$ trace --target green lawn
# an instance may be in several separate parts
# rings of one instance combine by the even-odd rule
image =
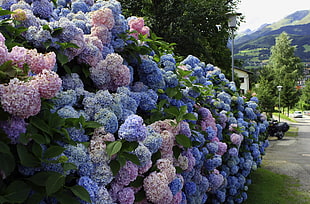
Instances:
[[[286,176],[288,175],[283,175],[277,174],[269,170],[265,169],[263,164],[262,167],[258,169],[251,174],[252,183],[249,187],[248,194],[248,198],[244,204],[310,204],[310,193],[303,192],[297,189],[299,185],[297,180],[292,177]],[[298,136],[298,127],[290,127],[289,131],[285,133],[285,137],[294,137]],[[264,165],[264,159],[263,162]]]
[[[267,170],[262,167],[256,171],[251,174],[252,183],[249,187],[248,192],[248,198],[244,204],[310,204],[310,197],[308,193],[308,195],[304,192],[298,191],[298,182],[294,178],[284,175],[280,175]]]

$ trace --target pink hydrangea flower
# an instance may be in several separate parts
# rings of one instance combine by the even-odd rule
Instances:
[[[230,135],[230,139],[232,143],[236,145],[240,145],[243,140],[243,136],[239,134],[234,133]]]
[[[5,44],[5,38],[2,34],[1,32],[0,34],[0,64],[1,64],[7,61],[8,59],[8,50]]]
[[[33,73],[38,74],[42,72],[42,70],[46,69],[48,70],[52,70],[55,65],[56,61],[56,54],[53,52],[45,53],[47,54],[38,53],[36,49],[33,49],[28,51],[28,55],[26,63],[28,64],[30,68]]]
[[[218,149],[217,154],[220,155],[224,155],[224,154],[227,150],[227,144],[222,142],[218,142]]]
[[[92,26],[105,26],[110,30],[114,27],[115,23],[114,17],[111,9],[107,8],[103,8],[105,9],[100,9],[95,11],[91,14]]]
[[[109,44],[111,41],[112,35],[108,28],[104,26],[95,26],[97,27],[92,27],[91,30],[91,36],[95,36],[99,38],[101,40],[102,44]]]
[[[5,86],[1,86],[2,92],[1,99],[1,103],[3,110],[15,116],[17,116],[23,118],[27,118],[35,115],[39,112],[41,107],[41,103],[40,94],[37,88],[33,86],[29,83],[26,83],[17,79],[18,78],[15,78],[10,80],[9,84]]]
[[[229,130],[232,131],[236,131],[236,128],[239,126],[236,124],[230,124],[229,126]]]
[[[143,180],[143,185],[148,202],[149,201],[155,204],[171,203],[173,197],[172,193],[169,188],[168,183],[167,177],[165,173],[158,172],[153,172]]]
[[[51,99],[51,98],[55,97],[56,93],[61,89],[62,81],[58,75],[58,74],[53,71],[45,69],[39,74],[34,76],[33,80],[30,81],[30,82],[33,86],[38,88],[40,95],[41,98]]]
[[[172,202],[172,204],[177,204],[181,203],[182,199],[182,191],[180,191],[174,195]]]
[[[125,86],[129,85],[130,81],[130,72],[129,68],[125,65],[121,64],[123,63],[123,58],[119,55],[115,53],[114,53],[107,55],[107,56],[105,60],[101,60],[96,66],[90,68],[91,75],[90,76],[93,81],[98,88],[102,90],[108,90],[106,89],[113,91],[117,90],[118,87]]]
[[[5,42],[5,38],[1,32],[0,33],[0,44],[4,44]]]
[[[175,177],[176,175],[176,170],[174,166],[173,165],[172,161],[168,159],[159,159],[158,161],[157,159],[156,165],[157,163],[157,167],[160,171],[161,172],[166,174],[166,178],[169,184]]]
[[[17,46],[14,46],[11,51],[12,52],[9,52],[7,56],[7,60],[11,60],[13,63],[15,65],[22,69],[24,65],[28,60],[29,56],[28,54],[28,50],[26,48]]]
[[[139,18],[135,17],[136,18],[133,18],[128,21],[128,25],[130,26],[130,31],[136,31],[139,33],[132,33],[131,35],[137,39],[138,39],[138,35],[140,32],[140,34],[149,36],[150,29],[148,28],[150,27],[145,26],[144,23],[144,19],[140,17]]]
[[[102,51],[103,50],[103,46],[102,41],[97,37],[99,36],[88,35],[83,36],[85,37],[85,41],[87,44],[91,44],[95,46],[100,50]]]

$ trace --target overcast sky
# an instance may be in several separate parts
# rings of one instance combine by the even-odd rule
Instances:
[[[310,0],[241,0],[238,12],[241,12],[245,17],[245,23],[241,23],[239,31],[242,31],[249,28],[250,30],[256,29],[262,25],[262,24],[275,22],[297,11],[302,10],[310,10]]]

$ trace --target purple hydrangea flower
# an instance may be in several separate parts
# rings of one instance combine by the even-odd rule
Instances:
[[[17,144],[19,139],[20,134],[26,132],[26,128],[27,124],[23,118],[13,116],[6,121],[0,121],[0,128],[6,133],[8,137],[11,141],[11,144]]]

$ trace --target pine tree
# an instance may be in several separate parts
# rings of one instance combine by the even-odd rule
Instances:
[[[271,55],[268,62],[267,66],[274,74],[274,80],[273,85],[274,83],[275,96],[278,89],[275,87],[279,85],[283,87],[281,91],[281,107],[285,107],[289,110],[291,108],[298,102],[299,98],[299,90],[296,88],[298,79],[300,78],[302,71],[302,66],[300,62],[300,57],[295,56],[295,52],[296,46],[291,45],[292,41],[289,37],[287,33],[283,32],[276,39],[275,45],[271,49]]]

